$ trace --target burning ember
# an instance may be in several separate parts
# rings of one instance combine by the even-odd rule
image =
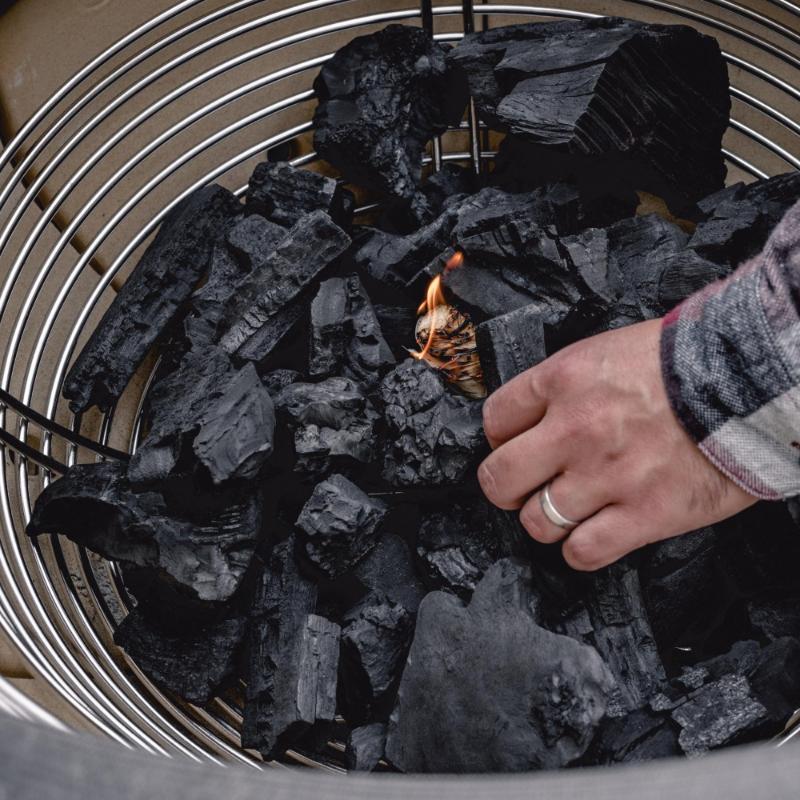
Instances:
[[[457,250],[446,264],[442,274],[435,276],[427,287],[425,299],[418,309],[419,318],[415,330],[415,337],[421,351],[409,351],[414,358],[424,360],[444,373],[447,380],[453,383],[470,397],[481,398],[487,396],[476,344],[475,327],[469,317],[447,302],[442,287],[442,276],[462,265],[464,258],[463,252]]]

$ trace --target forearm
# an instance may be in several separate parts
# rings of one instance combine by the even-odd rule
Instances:
[[[714,464],[751,494],[764,499],[777,499],[800,494],[800,202],[787,213],[760,255],[738,269],[729,279],[709,286],[688,299],[665,317],[661,343],[662,370],[672,406],[687,431]]]

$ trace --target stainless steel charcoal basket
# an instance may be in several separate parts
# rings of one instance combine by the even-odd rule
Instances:
[[[218,698],[206,709],[181,703],[159,692],[110,641],[129,601],[114,566],[55,536],[31,542],[23,532],[34,499],[49,479],[77,460],[124,457],[135,448],[142,404],[154,362],[145,364],[112,413],[74,417],[59,396],[66,369],[167,212],[194,188],[215,180],[242,195],[249,172],[268,150],[286,154],[298,164],[311,165],[317,160],[311,146],[312,81],[326,58],[350,39],[394,22],[428,25],[440,41],[456,42],[464,31],[534,20],[615,14],[650,21],[688,24],[718,38],[729,65],[733,111],[724,144],[731,183],[800,169],[800,5],[786,0],[561,0],[544,7],[529,3],[452,4],[395,0],[234,0],[182,0],[130,31],[66,80],[0,150],[0,476],[0,624],[36,676],[54,690],[71,725],[95,730],[131,747],[159,754],[183,754],[199,761],[262,763],[238,744],[239,712],[232,698]],[[450,159],[481,169],[493,156],[492,143],[473,117],[433,144],[427,163],[434,169]],[[292,754],[294,761],[340,770],[342,743],[333,742],[321,758]]]

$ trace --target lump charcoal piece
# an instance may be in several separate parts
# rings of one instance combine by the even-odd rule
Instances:
[[[345,251],[350,243],[349,237],[323,211],[315,211],[303,217],[291,228],[259,269],[253,271],[240,285],[226,307],[226,318],[230,322],[220,341],[222,348],[231,355],[241,355],[246,351],[248,359],[259,360],[264,356],[263,348],[257,352],[247,346],[258,337],[261,328],[265,326],[309,285],[323,269]]]
[[[444,511],[437,511],[424,516],[417,539],[417,553],[425,567],[428,579],[435,588],[443,587],[461,596],[471,594],[487,569],[503,555],[502,546],[493,528],[490,510],[484,501],[478,500],[468,505],[455,504]]]
[[[624,563],[617,563],[595,574],[592,587],[578,613],[565,621],[560,628],[562,632],[595,647],[615,678],[617,684],[613,703],[608,710],[611,715],[618,716],[645,706],[667,677],[653,635],[643,602],[638,573]]]
[[[624,716],[614,718],[608,717],[603,720],[583,763],[588,764],[608,764],[638,762],[681,755],[682,751],[678,744],[678,735],[672,724],[664,716],[645,709],[640,709]]]
[[[246,364],[233,378],[224,392],[203,416],[202,424],[193,444],[193,450],[199,461],[207,467],[215,484],[234,478],[246,479],[255,477],[262,465],[272,453],[275,422],[273,402],[252,364]]]
[[[382,501],[371,498],[357,486],[341,475],[335,474],[316,486],[311,496],[304,506],[296,522],[308,537],[304,544],[306,553],[311,561],[329,578],[336,578],[351,568],[376,545],[376,533],[387,511],[387,507]]]
[[[451,163],[445,163],[440,171],[431,173],[421,190],[435,213],[440,213],[451,198],[474,194],[479,188],[479,183],[475,174],[471,169]]]
[[[767,641],[772,641],[787,636],[800,640],[800,598],[795,594],[789,597],[779,596],[773,593],[756,598],[747,603],[747,614],[750,625],[759,637]]]
[[[70,407],[76,414],[95,404],[105,411],[118,399],[138,366],[194,289],[207,268],[215,242],[223,235],[238,206],[235,196],[222,187],[211,185],[197,190],[181,202],[166,216],[155,238],[99,323],[68,373],[64,385],[64,397],[70,401]]]
[[[375,304],[374,310],[384,337],[396,359],[401,360],[407,356],[407,348],[414,338],[413,334],[417,321],[417,315],[415,309],[412,305],[387,305]]]
[[[717,41],[686,26],[655,25],[609,17],[592,20],[562,21],[508,26],[466,36],[447,56],[447,61],[465,68],[480,117],[492,128],[509,132],[542,150],[538,161],[551,171],[546,177],[553,179],[551,159],[569,164],[566,154],[616,170],[616,182],[691,203],[722,187],[726,172],[720,144],[730,115],[727,69]]]
[[[269,318],[237,352],[236,356],[242,360],[249,360],[263,365],[270,356],[274,354],[278,347],[286,343],[308,317],[310,297],[303,295],[292,304],[279,310]]]
[[[604,713],[613,678],[596,651],[567,637],[552,633],[537,625],[532,611],[531,570],[506,559],[491,567],[477,587],[468,607],[450,593],[434,592],[426,596],[420,607],[415,634],[400,686],[398,702],[390,720],[386,756],[395,767],[408,772],[460,772],[523,771],[564,766],[583,756]]]
[[[318,383],[294,383],[281,390],[275,398],[276,409],[287,421],[294,438],[294,446],[298,461],[294,470],[314,474],[327,471],[333,461],[371,463],[376,456],[377,438],[375,430],[380,416],[357,384],[348,378],[334,377]]]
[[[689,247],[710,261],[733,269],[760,252],[769,235],[789,208],[800,198],[800,172],[796,171],[746,184],[740,183],[726,188],[700,202],[700,207],[707,217],[699,223],[689,242]]]
[[[345,704],[345,715],[350,723],[363,723],[371,719],[389,717],[414,630],[414,618],[412,613],[399,604],[392,602],[380,590],[369,594],[344,616],[342,629],[340,682]]]
[[[228,617],[204,627],[176,631],[165,630],[158,624],[145,618],[138,609],[134,609],[122,622],[114,633],[114,642],[124,649],[139,668],[161,689],[173,692],[190,703],[203,704],[209,701],[216,690],[235,670],[235,657],[245,632],[245,617]]]
[[[381,535],[377,543],[371,550],[354,568],[353,574],[366,592],[380,590],[392,602],[398,604],[413,614],[415,614],[426,591],[415,573],[411,555],[407,544],[399,535],[388,532]]]
[[[337,184],[337,180],[312,171],[298,168],[287,162],[274,163],[266,161],[257,165],[249,180],[246,198],[247,208],[282,226],[291,227],[304,215],[316,210],[321,210],[327,213],[338,226],[345,228],[351,224],[354,204],[353,194]]]
[[[275,758],[319,721],[332,721],[335,714],[335,696],[339,649],[340,627],[313,613],[317,595],[315,586],[300,574],[294,559],[294,536],[275,546],[268,565],[260,576],[253,607],[246,659],[246,690],[242,734],[242,746],[259,750],[265,758]]]
[[[704,687],[672,712],[672,717],[682,728],[678,740],[683,751],[690,756],[696,756],[713,749],[734,743],[765,720],[767,713],[765,707],[754,698],[748,680],[740,675],[727,675]]]
[[[279,225],[266,219],[259,215],[255,214],[245,217],[228,232],[227,241],[230,248],[244,269],[248,272],[257,271],[263,268],[275,250],[286,234],[285,229]]]
[[[284,388],[298,381],[302,375],[296,370],[285,368],[281,368],[272,371],[262,376],[262,382],[269,392],[272,397],[277,396]]]
[[[378,381],[383,374],[397,362],[385,340],[371,303],[357,276],[351,275],[344,277],[335,277],[322,282],[315,298],[311,305],[311,351],[309,361],[309,374],[314,377],[326,377],[332,375],[346,375],[368,387]]]
[[[387,732],[387,724],[378,722],[356,728],[351,731],[346,742],[345,757],[345,765],[348,770],[355,771],[370,772],[374,770],[384,755]]]
[[[478,325],[476,329],[476,336],[479,354],[488,390],[492,392],[517,375],[542,361],[546,358],[543,321],[540,313],[535,306],[526,306]]]
[[[106,558],[151,570],[171,583],[190,598],[203,603],[220,603],[230,599],[240,585],[254,553],[261,530],[261,502],[259,493],[244,493],[237,502],[230,502],[224,511],[204,519],[191,521],[171,514],[161,495],[155,492],[134,493],[125,473],[125,466],[119,463],[104,462],[74,466],[61,478],[50,484],[37,499],[27,530],[28,534],[60,533]]]
[[[376,33],[355,38],[325,63],[313,85],[319,102],[314,117],[314,147],[319,155],[341,170],[350,181],[389,196],[410,200],[415,195],[421,174],[423,148],[433,136],[443,133],[449,125],[460,121],[468,99],[466,79],[460,68],[446,65],[445,49],[418,27],[391,25]]]
[[[442,377],[422,360],[408,359],[387,375],[380,387],[386,421],[393,436],[385,454],[383,477],[394,486],[434,486],[460,483],[485,452],[486,444],[482,428],[482,402],[446,392]]]
[[[772,728],[764,731],[765,736],[773,735],[781,729],[796,709],[800,707],[800,641],[790,637],[782,637],[771,642],[761,650],[755,663],[746,673],[755,697],[767,710]]]

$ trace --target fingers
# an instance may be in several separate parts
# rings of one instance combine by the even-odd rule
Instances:
[[[483,410],[484,432],[493,449],[517,436],[538,423],[544,416],[546,409],[546,403],[541,384],[541,368],[535,367],[518,375],[491,395],[484,404]]]
[[[563,516],[579,523],[588,519],[611,502],[612,498],[603,481],[567,472],[557,476],[549,485],[550,501]],[[546,514],[542,505],[543,489],[538,491],[525,503],[520,512],[520,522],[532,538],[543,543],[552,543],[560,541],[569,535],[570,531],[553,523]]]
[[[522,433],[493,451],[478,468],[478,480],[487,499],[499,508],[509,510],[520,508],[531,494],[554,475],[560,473],[564,467],[565,448],[558,445],[556,426],[545,422]]]
[[[593,571],[609,565],[628,553],[658,538],[649,531],[642,519],[642,511],[620,505],[611,505],[604,508],[581,524],[569,534],[562,547],[564,558],[572,568],[582,571]]]

